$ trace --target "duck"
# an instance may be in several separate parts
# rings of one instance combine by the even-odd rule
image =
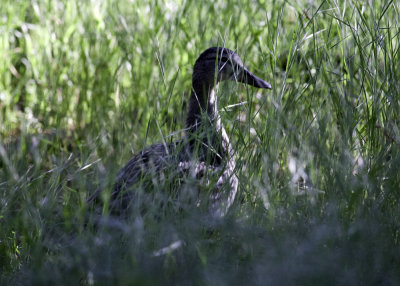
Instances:
[[[121,214],[131,207],[138,192],[150,189],[164,190],[171,174],[179,183],[172,186],[178,188],[188,187],[188,182],[192,182],[189,186],[199,190],[205,185],[209,191],[210,209],[215,215],[220,217],[225,215],[235,199],[239,183],[235,170],[236,165],[235,153],[219,114],[216,90],[222,81],[233,81],[262,89],[272,89],[271,84],[256,76],[247,69],[238,55],[233,51],[224,47],[210,47],[200,54],[194,64],[192,78],[192,86],[187,111],[185,133],[182,139],[169,143],[163,142],[149,146],[134,155],[118,173],[115,182],[110,198],[110,209],[115,214]],[[99,195],[94,194],[90,200]]]

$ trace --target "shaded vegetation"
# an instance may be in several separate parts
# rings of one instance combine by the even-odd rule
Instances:
[[[85,284],[94,285],[127,284],[272,285],[398,285],[400,281],[400,133],[399,4],[395,1],[324,1],[317,3],[302,1],[218,1],[214,3],[188,1],[10,1],[2,0],[0,4],[0,200],[0,284]],[[155,206],[146,213],[123,220],[108,216],[108,199],[117,172],[135,152],[175,131],[183,129],[194,61],[204,49],[221,44],[236,51],[253,72],[273,84],[272,93],[226,83],[219,88],[220,108],[243,101],[248,103],[224,111],[222,118],[237,153],[236,173],[240,181],[238,197],[226,217],[217,219],[178,197],[159,209]],[[103,188],[101,216],[84,202],[99,187]],[[180,138],[182,131],[165,138],[167,142]]]

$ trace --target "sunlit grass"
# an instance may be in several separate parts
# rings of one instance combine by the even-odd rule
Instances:
[[[172,284],[353,285],[395,285],[400,283],[399,239],[400,156],[399,151],[400,133],[399,4],[395,1],[325,1],[321,2],[221,1],[200,4],[196,1],[1,1],[0,13],[0,284]],[[221,84],[219,107],[236,153],[239,195],[225,218],[219,219],[179,199],[161,208],[156,206],[127,220],[107,217],[108,196],[118,171],[132,155],[147,145],[161,141],[161,137],[183,129],[194,61],[204,49],[221,44],[236,51],[255,74],[271,83],[274,89],[268,92],[233,84]],[[99,187],[103,189],[99,210],[86,206],[86,199]],[[164,140],[178,140],[183,132],[178,132]],[[244,102],[227,110],[223,107]]]

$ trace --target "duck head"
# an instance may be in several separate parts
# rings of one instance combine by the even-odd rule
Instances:
[[[196,61],[194,66],[193,75],[193,84],[200,83],[207,86],[211,86],[222,81],[229,80],[244,83],[259,88],[272,89],[271,85],[265,81],[251,73],[243,64],[239,56],[231,50],[221,47],[211,47],[202,53]]]

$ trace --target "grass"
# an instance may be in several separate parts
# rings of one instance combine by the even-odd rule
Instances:
[[[302,1],[218,1],[214,3],[191,1],[28,1],[2,1],[0,7],[0,226],[0,284],[166,285],[244,285],[398,285],[400,281],[400,133],[399,4],[395,1],[324,1],[317,3]],[[220,89],[220,107],[244,101],[248,103],[222,114],[236,152],[239,193],[228,214],[219,220],[179,199],[161,211],[156,207],[127,221],[107,217],[107,194],[111,189],[118,171],[132,155],[147,145],[161,141],[161,136],[183,129],[193,62],[204,49],[221,44],[235,50],[254,73],[272,83],[273,91],[267,92],[232,84]],[[104,222],[96,226],[86,218],[97,214],[84,201],[99,187],[104,188]],[[165,140],[180,138],[179,133]]]

